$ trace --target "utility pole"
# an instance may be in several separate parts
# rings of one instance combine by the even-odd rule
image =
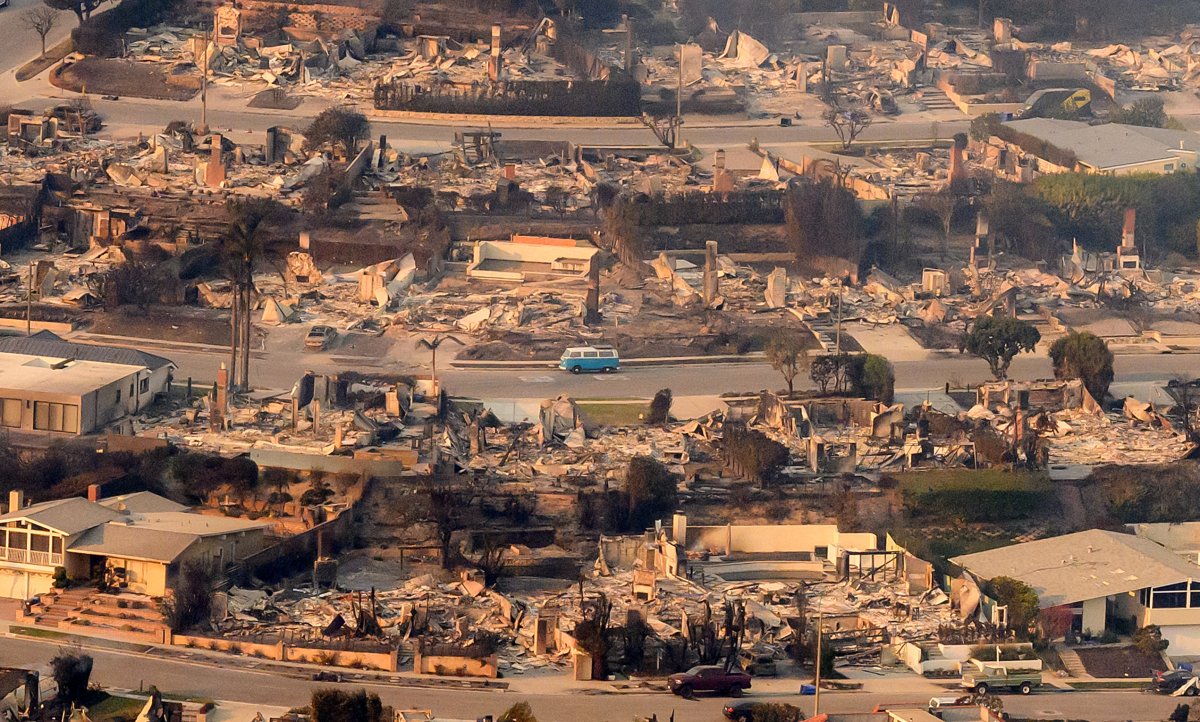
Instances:
[[[32,260],[29,264],[27,294],[27,336],[31,336],[31,316],[32,298],[34,278],[34,263]]]
[[[822,614],[818,611],[817,618],[817,631],[816,658],[814,662],[815,677],[814,708],[813,718],[816,718],[820,713],[821,668],[822,664]]]
[[[207,120],[207,79],[209,67],[209,57],[208,50],[210,42],[210,32],[206,30],[204,34],[204,45],[202,53],[202,81],[201,98],[202,106],[201,125],[204,132],[207,132],[208,127]]]
[[[841,351],[842,322],[843,310],[844,279],[840,279],[839,282],[838,310],[837,317],[835,343],[835,355],[840,357]]]
[[[683,44],[678,44],[679,63],[677,85],[676,110],[675,119],[677,129],[675,142],[677,147],[681,144],[683,139],[681,130],[683,122],[682,110],[683,76]]]

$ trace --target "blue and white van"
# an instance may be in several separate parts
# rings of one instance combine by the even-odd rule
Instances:
[[[569,347],[563,353],[560,359],[559,368],[578,374],[585,371],[612,372],[619,370],[620,360],[618,352],[610,347],[582,346],[584,347]]]

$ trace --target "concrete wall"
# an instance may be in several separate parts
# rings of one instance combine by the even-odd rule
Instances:
[[[675,534],[683,533],[684,539],[675,539],[689,550],[706,549],[724,554],[735,553],[788,553],[815,552],[818,547],[825,547],[827,551],[823,559],[835,562],[841,550],[873,550],[879,548],[878,538],[873,533],[858,533],[840,532],[835,524],[815,525],[756,525],[688,526],[684,515],[678,515],[671,521]]]
[[[1107,624],[1106,597],[1095,598],[1083,602],[1082,628],[1084,632],[1099,635],[1105,630]]]
[[[239,562],[263,550],[267,545],[264,529],[255,529],[246,531],[201,538],[186,550],[177,561],[177,566],[181,568],[190,561],[199,561],[203,563],[215,563],[218,559],[224,564]]]
[[[453,676],[480,677],[494,679],[498,677],[498,667],[496,655],[481,659],[453,656],[431,655],[424,655],[417,651],[414,656],[414,672],[421,674],[430,674],[444,676]]]
[[[374,147],[373,142],[369,141],[366,145],[349,165],[345,173],[343,184],[346,188],[352,186],[362,174],[368,166],[373,156]]]
[[[488,261],[496,261],[548,265],[561,258],[575,259],[588,262],[598,251],[590,246],[526,243],[516,243],[504,241],[480,241],[475,244],[473,260],[467,270],[468,277],[518,281],[524,279],[524,273],[518,269],[503,271],[479,267]]]
[[[316,470],[334,474],[363,474],[374,477],[384,477],[401,476],[405,471],[405,464],[400,461],[340,456],[329,456],[316,453],[303,453],[280,449],[256,448],[250,450],[250,458],[262,468],[278,468],[304,472]]]
[[[868,25],[883,19],[881,1],[879,11],[852,11],[806,12],[794,13],[793,16],[800,25],[829,25],[845,27],[852,25]]]
[[[169,641],[173,645],[240,654],[274,660],[309,663],[330,664],[337,666],[373,669],[392,672],[399,671],[397,649],[386,652],[374,652],[351,650],[320,649],[289,645],[282,641],[258,643],[231,639],[174,634]]]

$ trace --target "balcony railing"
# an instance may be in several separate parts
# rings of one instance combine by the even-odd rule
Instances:
[[[63,565],[63,555],[42,551],[34,551],[20,548],[0,547],[0,560],[16,563],[48,567]]]

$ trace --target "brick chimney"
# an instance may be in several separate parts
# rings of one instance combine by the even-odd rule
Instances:
[[[1135,248],[1136,208],[1126,208],[1124,215],[1124,222],[1121,247],[1125,249],[1130,249]]]
[[[24,492],[20,490],[12,490],[9,494],[9,513],[20,510],[25,507],[25,503]]]
[[[92,502],[97,502],[102,498],[101,489],[101,485],[93,483],[88,485],[87,490],[87,499]]]

